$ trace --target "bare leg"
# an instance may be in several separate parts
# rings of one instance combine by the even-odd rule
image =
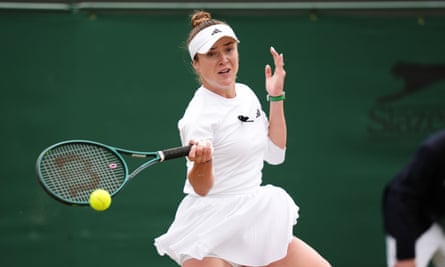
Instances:
[[[189,259],[185,261],[184,262],[182,266],[183,267],[231,267],[231,265],[225,261],[221,259],[217,258],[209,257],[207,257],[201,260],[193,259]]]
[[[268,265],[267,267],[331,267],[331,265],[316,251],[311,247],[301,240],[295,237],[291,242],[288,247],[288,252],[285,258]]]

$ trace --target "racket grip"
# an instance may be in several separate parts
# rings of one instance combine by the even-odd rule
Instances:
[[[164,150],[158,152],[160,156],[161,159],[160,162],[171,159],[173,159],[187,156],[190,151],[191,147],[191,145],[187,146],[172,148]]]

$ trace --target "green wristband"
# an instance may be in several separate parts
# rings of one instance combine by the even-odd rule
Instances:
[[[281,101],[285,99],[285,92],[283,91],[282,95],[277,96],[273,96],[267,95],[267,101],[273,102],[280,101]]]

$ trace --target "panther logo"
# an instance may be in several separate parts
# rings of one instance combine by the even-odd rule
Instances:
[[[386,103],[393,102],[407,96],[420,91],[428,89],[433,84],[445,81],[445,65],[441,64],[424,64],[403,62],[399,62],[391,69],[391,73],[396,77],[404,80],[404,87],[399,91],[394,93],[379,97],[376,102],[382,103]]]

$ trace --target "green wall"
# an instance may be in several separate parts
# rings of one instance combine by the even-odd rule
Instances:
[[[0,103],[3,146],[0,195],[0,265],[5,266],[176,266],[169,258],[158,256],[152,244],[154,238],[166,231],[181,198],[184,179],[184,160],[177,160],[158,165],[142,173],[114,198],[112,208],[100,214],[88,208],[74,208],[57,203],[47,196],[38,184],[34,171],[34,163],[40,151],[53,143],[68,139],[89,139],[120,147],[138,150],[155,150],[180,144],[176,124],[197,85],[184,45],[189,29],[188,13],[134,14],[99,13],[94,15],[81,12],[75,14],[53,13],[0,13]],[[301,207],[300,219],[294,233],[316,248],[336,266],[384,267],[385,258],[384,237],[381,226],[380,201],[383,186],[405,162],[418,143],[429,133],[445,126],[445,75],[441,70],[445,64],[445,17],[338,15],[279,14],[265,15],[238,13],[214,15],[231,23],[240,38],[240,66],[239,81],[249,84],[257,93],[265,105],[264,65],[272,62],[268,50],[269,45],[284,53],[287,73],[286,100],[289,139],[286,162],[280,166],[265,166],[263,181],[283,186]],[[391,101],[378,100],[413,84],[425,89]],[[392,71],[398,62],[403,66]]]

